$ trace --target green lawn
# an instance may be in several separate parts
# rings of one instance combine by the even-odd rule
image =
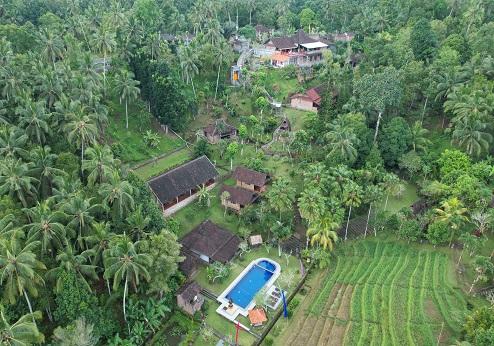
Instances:
[[[110,113],[108,117],[108,126],[105,130],[105,134],[107,141],[111,144],[118,144],[121,152],[120,157],[123,162],[130,163],[134,163],[148,159],[173,150],[183,145],[183,143],[180,139],[167,135],[160,131],[157,123],[147,111],[141,101],[129,105],[129,128],[125,129],[125,108],[116,101],[109,104]],[[151,148],[146,145],[143,139],[144,134],[148,130],[159,133],[160,137],[160,142],[157,148]]]
[[[305,122],[308,116],[311,112],[295,109],[287,107],[283,109],[284,114],[287,116],[291,124],[292,130],[293,131],[297,131],[303,129],[304,122]]]
[[[235,233],[238,231],[239,225],[239,217],[233,213],[228,213],[224,217],[224,209],[221,205],[221,201],[219,195],[220,185],[211,190],[211,204],[209,208],[202,206],[196,201],[183,208],[173,215],[173,218],[179,222],[180,226],[180,231],[178,235],[180,237],[189,232],[200,223],[207,219],[209,219],[215,223]]]
[[[273,69],[267,69],[267,78],[266,83],[268,91],[272,97],[279,101],[286,100],[289,94],[297,92],[301,87],[298,82],[297,78],[288,79],[284,78],[282,69]]]
[[[395,197],[390,195],[387,206],[387,212],[395,213],[402,209],[402,208],[411,206],[413,203],[419,199],[417,192],[417,187],[413,184],[409,182],[404,181],[405,189],[402,195]],[[378,206],[378,208],[384,208],[385,204],[385,196],[382,201]]]
[[[321,344],[356,345],[379,345],[383,344],[424,345],[436,344],[439,334],[443,328],[439,343],[445,345],[454,344],[454,338],[460,335],[465,314],[468,313],[468,303],[476,303],[460,289],[454,270],[454,264],[451,250],[446,248],[438,248],[379,239],[379,241],[370,240],[349,242],[336,249],[336,258],[327,272],[317,271],[317,276],[310,284],[310,292],[303,301],[288,326],[282,326],[284,330],[275,340],[275,345],[298,344],[312,345]]]
[[[135,173],[144,180],[147,180],[183,163],[190,159],[191,152],[186,148],[182,149],[162,158],[145,165],[139,168],[135,169]]]
[[[292,287],[295,287],[296,283],[300,278],[299,269],[299,263],[296,257],[289,255],[288,266],[284,255],[280,258],[276,249],[271,249],[268,253],[264,247],[259,247],[243,255],[242,259],[235,259],[232,264],[232,269],[230,274],[223,282],[215,284],[209,283],[206,276],[206,267],[201,268],[194,279],[203,287],[219,295],[240,273],[252,260],[263,257],[272,259],[280,264],[282,269],[282,273],[286,271],[296,273]],[[234,337],[235,329],[234,324],[218,314],[216,311],[220,304],[215,301],[209,301],[208,314],[206,319],[206,323],[222,334],[227,336],[233,333]],[[245,331],[241,331],[239,337],[241,345],[250,345],[255,341],[255,337]],[[249,320],[241,315],[238,320],[244,325],[249,326]],[[200,337],[196,341],[196,345],[208,345],[210,344]],[[274,315],[274,311],[268,310],[268,319]],[[258,334],[262,333],[262,329],[257,328],[253,330]],[[211,345],[215,344],[213,341]]]

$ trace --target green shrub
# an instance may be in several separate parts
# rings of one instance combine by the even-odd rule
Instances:
[[[274,344],[274,340],[272,338],[266,337],[263,342],[263,345],[266,346],[272,346]]]

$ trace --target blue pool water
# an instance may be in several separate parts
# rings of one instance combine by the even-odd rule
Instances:
[[[275,269],[275,265],[269,261],[263,260],[254,265],[240,280],[225,297],[230,300],[235,304],[244,309],[248,306],[258,292],[273,275]]]

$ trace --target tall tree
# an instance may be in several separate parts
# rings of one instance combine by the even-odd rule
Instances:
[[[120,98],[120,102],[124,101],[125,105],[126,123],[126,128],[128,129],[129,122],[128,119],[128,102],[132,101],[137,99],[140,92],[139,86],[140,82],[134,79],[134,73],[124,69],[119,72],[115,78],[115,86],[114,90],[119,97]]]
[[[5,316],[3,307],[0,304],[0,344],[8,346],[24,346],[44,343],[44,336],[38,329],[35,323],[30,322],[31,318],[41,319],[41,313],[38,311],[33,314],[22,315],[17,321],[12,324],[11,325]]]
[[[36,247],[40,246],[40,242],[36,241],[30,242],[23,244],[16,237],[9,240],[0,242],[0,285],[2,286],[4,300],[13,305],[16,301],[18,296],[23,296],[27,302],[33,322],[36,326],[31,303],[28,293],[34,297],[38,297],[38,286],[44,285],[44,281],[39,271],[46,269],[45,265],[37,259],[33,251]]]
[[[356,183],[352,181],[347,184],[344,188],[343,199],[344,197],[343,203],[349,208],[347,220],[345,230],[345,241],[347,240],[348,230],[349,223],[352,211],[352,208],[358,208],[362,202],[363,192],[362,188]]]
[[[101,184],[100,189],[100,193],[103,198],[103,202],[112,212],[114,217],[117,217],[121,219],[130,211],[134,208],[133,189],[132,185],[127,181],[121,179],[116,171],[111,177],[107,183]]]
[[[114,158],[110,146],[104,146],[96,144],[91,147],[87,149],[86,153],[87,157],[82,163],[83,170],[89,172],[87,178],[90,185],[100,184],[107,181],[112,175],[115,169],[115,167],[119,167],[120,161]]]
[[[0,161],[0,194],[8,194],[12,197],[16,196],[24,208],[28,206],[27,198],[36,196],[36,192],[35,184],[39,181],[31,176],[32,172],[28,164],[24,163],[20,160],[7,159]]]
[[[231,62],[233,58],[233,55],[232,50],[230,46],[225,40],[221,40],[215,49],[215,61],[217,62],[218,66],[216,85],[214,99],[216,100],[219,82],[220,73],[221,69],[221,66],[227,64]]]
[[[338,241],[337,231],[340,226],[339,220],[335,219],[335,216],[328,213],[326,213],[311,224],[307,230],[307,237],[310,239],[311,245],[320,245],[324,249],[333,250],[334,244]]]
[[[151,279],[148,269],[152,263],[152,258],[146,253],[139,252],[139,242],[133,243],[125,236],[120,237],[115,237],[110,244],[109,248],[104,253],[104,259],[105,269],[104,276],[107,280],[113,278],[113,288],[115,291],[124,280],[124,285],[123,302],[122,304],[125,322],[127,322],[126,305],[126,300],[128,292],[128,285],[131,284],[136,292],[140,282],[141,277],[148,281]]]
[[[421,60],[426,62],[430,62],[435,54],[437,43],[437,39],[435,34],[431,27],[429,20],[424,18],[420,18],[414,25],[410,34],[410,45],[412,49],[414,55],[417,60]]]
[[[466,217],[467,210],[459,199],[455,197],[449,199],[442,202],[440,208],[435,208],[436,218],[438,221],[446,223],[450,228],[451,233],[450,240],[450,246],[452,245],[456,231],[460,228],[462,224],[468,220],[467,215]]]

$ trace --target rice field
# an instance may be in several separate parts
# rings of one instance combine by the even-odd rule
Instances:
[[[451,336],[459,335],[467,306],[466,298],[456,286],[450,270],[449,258],[446,254],[429,248],[415,248],[402,244],[371,241],[360,241],[345,246],[339,249],[332,268],[314,279],[310,292],[301,304],[290,323],[275,341],[275,345],[420,345],[449,344]]]

